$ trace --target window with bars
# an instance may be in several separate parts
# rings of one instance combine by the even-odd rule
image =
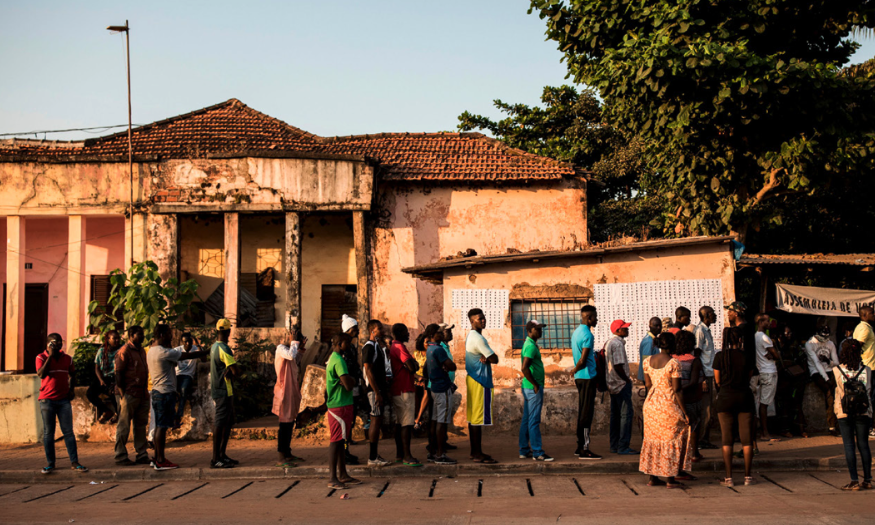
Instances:
[[[547,325],[538,344],[541,349],[557,351],[570,350],[572,333],[580,325],[580,311],[583,306],[590,303],[587,298],[576,297],[572,298],[544,298],[515,300],[511,300],[512,347],[514,351],[520,351],[527,336],[525,326],[528,321],[535,320]]]

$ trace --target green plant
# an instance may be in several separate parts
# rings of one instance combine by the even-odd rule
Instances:
[[[193,304],[197,297],[198,282],[191,280],[180,283],[175,277],[165,281],[160,277],[157,265],[152,261],[145,261],[132,266],[127,273],[119,269],[113,270],[109,276],[112,287],[107,310],[102,308],[97,301],[91,301],[88,308],[90,319],[89,328],[96,328],[101,335],[114,328],[122,320],[117,316],[117,312],[123,312],[123,319],[126,326],[138,325],[143,327],[147,342],[151,340],[152,332],[158,324],[167,323],[181,330],[191,320],[191,316],[197,313],[197,305]]]
[[[94,372],[95,366],[95,357],[101,345],[93,341],[93,336],[83,336],[72,341],[71,348],[75,370],[75,374],[74,378],[76,386],[89,386],[97,380]]]

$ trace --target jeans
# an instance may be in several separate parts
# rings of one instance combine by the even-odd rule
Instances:
[[[532,389],[522,388],[523,398],[524,396],[523,412],[519,434],[519,441],[520,455],[525,455],[531,452],[535,458],[544,455],[540,428],[544,391],[543,387],[540,387],[537,393]]]
[[[594,414],[594,407],[596,399],[597,389],[596,379],[575,379],[575,384],[578,391],[578,410],[577,435],[578,450],[589,450],[590,442],[590,430]]]
[[[151,405],[149,393],[145,393],[141,396],[136,396],[129,394],[117,398],[117,403],[119,407],[119,416],[116,435],[115,452],[115,462],[123,461],[128,458],[126,445],[131,432],[131,427],[133,423],[134,445],[137,460],[148,458],[146,431],[149,421]]]
[[[78,455],[77,446],[73,430],[73,420],[72,409],[70,401],[66,400],[39,400],[44,429],[43,440],[45,454],[48,466],[54,468],[56,459],[55,444],[56,419],[60,425],[68,455],[71,463],[78,463]]]
[[[632,384],[628,382],[618,394],[611,394],[610,429],[610,451],[622,452],[629,449],[631,440],[632,428],[632,422],[634,414],[632,403]]]
[[[195,386],[193,377],[188,375],[178,375],[177,380],[178,406],[176,413],[176,420],[178,421],[182,419],[184,415],[184,409],[186,400],[188,399],[191,406],[191,399]]]
[[[858,481],[856,450],[855,449],[859,450],[863,468],[864,481],[872,481],[871,469],[872,461],[871,453],[868,441],[869,437],[868,434],[872,424],[872,419],[865,416],[849,416],[838,420],[839,428],[844,446],[847,465],[852,481]]]

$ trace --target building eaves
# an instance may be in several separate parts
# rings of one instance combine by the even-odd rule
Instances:
[[[875,254],[867,254],[743,254],[737,264],[741,266],[782,265],[805,266],[821,265],[842,266],[858,266],[862,267],[875,265]]]

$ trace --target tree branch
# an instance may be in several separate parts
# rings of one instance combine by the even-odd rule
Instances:
[[[759,204],[761,202],[766,198],[771,191],[780,186],[780,182],[778,179],[778,175],[784,168],[775,168],[770,171],[769,176],[769,180],[757,193],[753,200],[753,205]]]

